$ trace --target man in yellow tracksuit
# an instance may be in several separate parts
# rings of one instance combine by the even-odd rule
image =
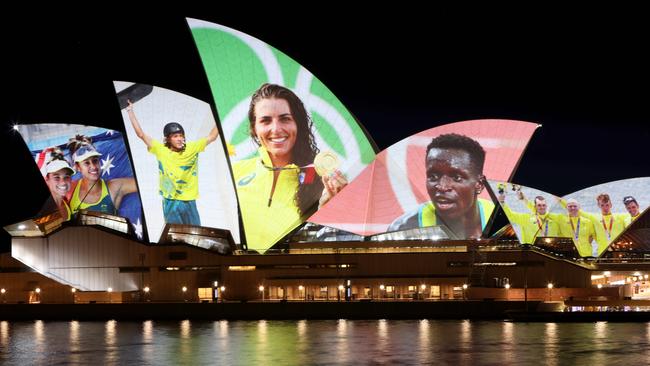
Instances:
[[[594,226],[593,221],[586,217],[581,215],[580,205],[578,203],[575,199],[570,199],[562,202],[566,205],[568,215],[558,214],[551,214],[551,217],[559,223],[561,233],[563,237],[571,237],[581,257],[590,257],[594,256],[594,251],[592,246],[592,242],[596,237],[596,232]]]
[[[601,213],[589,213],[581,210],[580,213],[581,217],[589,218],[594,224],[596,233],[596,239],[598,243],[598,256],[606,250],[610,243],[624,231],[626,226],[626,214],[611,213],[612,203],[608,194],[603,193],[597,196],[598,207],[601,209]]]
[[[627,196],[623,198],[623,202],[629,214],[625,217],[625,223],[626,227],[628,226],[641,215],[639,204],[633,196]]]
[[[591,213],[580,210],[579,214],[581,217],[589,219],[593,224],[595,232],[595,239],[598,244],[598,250],[597,254],[600,255],[606,250],[610,243],[624,231],[626,226],[626,214],[616,214],[611,212],[612,204],[608,194],[602,193],[596,199],[601,212],[599,213]],[[562,205],[568,208],[568,201],[561,201]]]
[[[560,236],[560,226],[547,210],[548,206],[544,197],[540,196],[535,197],[534,202],[534,213],[522,213],[512,211],[505,201],[505,193],[500,193],[498,198],[505,213],[508,219],[511,223],[519,226],[520,238],[522,244],[534,244],[535,240],[538,236],[543,237],[556,237]],[[522,192],[518,190],[518,199],[527,201]]]

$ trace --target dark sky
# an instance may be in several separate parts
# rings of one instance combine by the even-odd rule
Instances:
[[[543,14],[539,16],[501,16],[412,9],[404,10],[386,9],[375,12],[324,11],[305,17],[291,17],[269,7],[245,16],[222,12],[182,12],[155,16],[123,10],[111,17],[89,19],[74,15],[37,19],[15,16],[2,22],[3,62],[1,84],[4,90],[0,108],[2,148],[5,161],[1,190],[12,203],[3,207],[2,226],[35,215],[48,192],[20,137],[9,129],[12,123],[80,123],[123,130],[120,112],[113,91],[112,80],[132,80],[164,87],[210,102],[211,93],[184,17],[188,16],[223,24],[254,36],[278,48],[309,69],[335,93],[368,130],[380,149],[422,130],[447,123],[477,118],[509,118],[541,123],[522,160],[513,181],[560,195],[607,181],[650,175],[649,154],[645,153],[650,136],[648,93],[650,60],[642,24],[625,18],[615,28],[608,19]],[[0,250],[7,249],[5,233]]]

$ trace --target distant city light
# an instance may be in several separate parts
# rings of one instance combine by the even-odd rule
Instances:
[[[182,292],[186,292],[187,291],[187,287],[185,286],[182,287]]]
[[[549,288],[547,289],[552,289],[554,287],[553,283],[548,283],[547,287]]]
[[[145,286],[143,290],[146,294],[147,293],[151,290],[150,289],[147,285],[146,288]]]
[[[510,289],[510,287],[511,287],[509,283],[506,283],[504,287],[506,288],[504,289]]]

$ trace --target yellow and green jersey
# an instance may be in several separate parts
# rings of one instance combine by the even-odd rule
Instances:
[[[599,255],[606,250],[610,243],[624,231],[626,226],[626,217],[630,214],[615,214],[603,215],[600,213],[590,213],[580,210],[580,216],[585,217],[591,220],[595,227],[596,239],[598,243],[598,253]]]
[[[266,150],[262,146],[258,150],[259,156],[233,163],[233,172],[249,250],[250,249],[264,252],[303,222],[296,204],[296,195],[299,185],[299,167],[293,164],[285,166],[283,170],[279,170],[274,192],[272,194],[274,171],[267,168],[263,165],[271,167],[272,163]]]
[[[562,214],[548,213],[549,217],[558,223],[560,228],[560,233],[562,237],[571,237],[581,257],[589,257],[593,256],[592,240],[595,240],[596,234],[594,227],[593,222],[587,218],[582,216],[575,217],[571,217],[566,214]]]
[[[433,226],[437,225],[437,219],[434,204],[430,201],[420,206],[418,214],[418,219],[419,227],[424,227]],[[477,198],[477,205],[479,209],[481,223],[481,228],[484,229],[495,207],[494,202],[480,198]]]
[[[544,215],[540,215],[536,213],[522,213],[512,211],[507,204],[501,204],[508,219],[511,223],[519,226],[521,235],[520,239],[523,244],[533,244],[538,236],[545,237],[557,237],[561,235],[559,224],[550,216],[548,212]]]
[[[207,139],[203,138],[196,141],[188,142],[183,151],[174,151],[168,148],[159,141],[154,139],[151,144],[149,152],[155,155],[159,164],[159,186],[160,194],[165,198],[175,200],[188,201],[195,200],[199,197],[198,182],[198,154],[203,151],[207,145]]]
[[[628,213],[625,217],[625,225],[626,227],[630,225],[631,225],[632,222],[641,216],[641,213],[640,213],[635,216],[634,217],[629,214]]]

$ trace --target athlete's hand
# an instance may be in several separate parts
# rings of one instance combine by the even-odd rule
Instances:
[[[323,192],[319,201],[319,208],[321,207],[342,190],[348,183],[348,182],[344,175],[337,169],[335,172],[328,176],[324,176],[321,178],[324,186]]]

